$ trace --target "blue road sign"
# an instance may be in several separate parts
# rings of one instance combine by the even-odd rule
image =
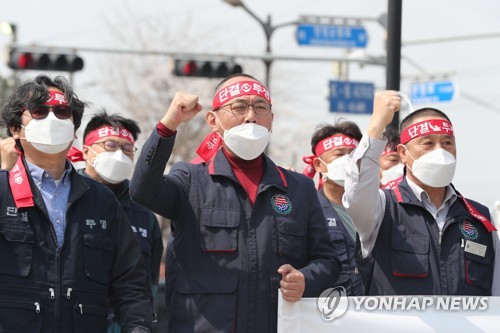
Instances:
[[[427,82],[411,83],[411,93],[410,98],[412,102],[416,104],[421,103],[449,102],[453,100],[457,93],[456,88],[454,83],[450,81],[439,81],[435,82]]]
[[[373,111],[373,103],[375,87],[373,83],[352,82],[338,81],[331,81],[329,83],[330,97],[329,95],[330,103],[330,112],[356,113],[357,114],[371,114]]]
[[[367,46],[368,38],[367,32],[363,26],[333,25],[323,25],[301,24],[297,26],[296,38],[299,45],[308,46],[317,46],[354,48],[364,48]]]

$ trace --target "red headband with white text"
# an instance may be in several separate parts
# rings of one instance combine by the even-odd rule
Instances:
[[[341,134],[336,134],[332,136],[322,140],[316,145],[314,150],[315,152],[315,156],[318,157],[327,151],[337,148],[355,148],[359,145],[359,141],[349,136]]]
[[[397,143],[396,145],[392,144],[387,144],[385,148],[381,155],[382,156],[384,156],[397,153]]]
[[[60,92],[51,90],[49,90],[48,93],[50,96],[48,100],[44,102],[44,105],[54,106],[59,105],[67,105],[69,104],[65,97],[65,95]]]
[[[304,169],[303,174],[310,178],[314,178],[316,172],[313,164],[314,158],[321,156],[324,153],[330,150],[338,148],[351,148],[355,149],[358,145],[359,141],[349,136],[341,134],[333,134],[335,135],[326,138],[317,143],[314,150],[316,155],[307,156],[303,156],[303,160],[308,166]]]
[[[440,134],[449,135],[454,137],[454,133],[452,125],[450,122],[444,119],[429,119],[414,124],[402,130],[400,138],[401,138],[401,144],[405,144],[413,139],[424,136],[431,135]]]
[[[237,97],[249,95],[256,95],[263,98],[271,105],[271,100],[269,92],[267,88],[261,84],[255,81],[240,81],[233,84],[224,87],[219,90],[214,96],[212,104],[212,110],[216,110],[229,101]]]
[[[101,127],[90,132],[86,136],[84,144],[87,146],[91,145],[102,138],[112,136],[116,136],[125,139],[133,144],[134,144],[134,139],[132,133],[126,129],[122,127],[117,127],[115,128],[111,126],[107,126],[105,127]]]

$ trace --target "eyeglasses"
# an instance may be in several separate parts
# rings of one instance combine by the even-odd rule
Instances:
[[[226,107],[230,107],[231,113],[235,116],[242,116],[246,115],[249,111],[250,106],[252,107],[255,113],[260,116],[269,114],[271,110],[271,104],[264,102],[259,102],[251,104],[244,102],[233,102],[235,103],[228,104],[221,107],[222,108]]]
[[[97,142],[93,144],[97,144],[104,148],[107,151],[114,152],[120,149],[122,150],[124,154],[129,155],[134,155],[137,150],[137,148],[131,143],[126,143],[121,145],[115,141],[107,140],[109,141]]]
[[[31,107],[27,109],[33,119],[37,119],[41,120],[46,118],[51,110],[58,119],[69,119],[72,115],[72,108],[68,105],[57,105],[53,106],[43,105],[37,105]]]

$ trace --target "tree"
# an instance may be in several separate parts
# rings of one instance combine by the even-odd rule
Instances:
[[[8,97],[12,92],[12,80],[8,79],[6,79],[0,76],[0,108],[4,106]],[[5,138],[6,136],[6,130],[4,124],[0,122],[0,138]]]
[[[115,55],[109,57],[105,62],[103,70],[107,78],[105,86],[109,94],[120,107],[120,112],[132,116],[140,125],[146,138],[164,114],[176,91],[183,91],[197,94],[205,110],[211,105],[212,92],[220,79],[194,78],[180,78],[172,75],[172,60],[162,56]],[[177,50],[185,49],[201,37],[198,33],[195,38],[188,18],[185,23],[174,30],[160,17],[153,19],[138,20],[132,11],[125,6],[125,13],[116,13],[121,17],[117,20],[129,24],[109,24],[113,41],[119,49],[156,50],[160,49]],[[178,131],[175,150],[166,168],[178,161],[191,161],[195,156],[195,150],[209,131],[204,119],[204,112],[188,123],[182,124]],[[130,22],[140,22],[132,26]],[[163,48],[158,45],[169,46]]]
[[[167,170],[177,161],[191,161],[195,156],[195,150],[210,131],[209,127],[205,124],[204,114],[211,105],[212,93],[220,79],[176,77],[172,74],[172,63],[164,57],[158,56],[116,55],[107,58],[102,65],[102,72],[106,78],[103,85],[110,96],[120,107],[120,113],[138,121],[143,133],[142,137],[146,138],[165,113],[175,93],[181,91],[197,94],[205,111],[187,123],[179,126],[174,150],[167,166]],[[122,23],[109,23],[114,46],[119,49],[150,50],[164,49],[169,50],[189,50],[190,45],[205,37],[198,33],[194,36],[189,19],[182,25],[176,26],[174,30],[168,25],[163,17],[142,20],[138,25],[131,25],[130,22],[139,22],[131,10],[126,10],[118,20]],[[165,243],[170,230],[170,222],[164,218],[160,218],[160,223]]]

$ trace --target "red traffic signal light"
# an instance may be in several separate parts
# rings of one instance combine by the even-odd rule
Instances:
[[[29,49],[15,48],[10,50],[7,64],[10,68],[18,70],[36,70],[59,71],[63,71],[72,72],[82,70],[84,66],[83,59],[75,54],[67,53],[55,53],[35,51]]]
[[[223,78],[228,76],[232,74],[241,73],[243,72],[242,66],[231,61],[209,61],[187,60],[175,59],[175,65],[173,73],[177,76],[197,77],[216,78]]]

